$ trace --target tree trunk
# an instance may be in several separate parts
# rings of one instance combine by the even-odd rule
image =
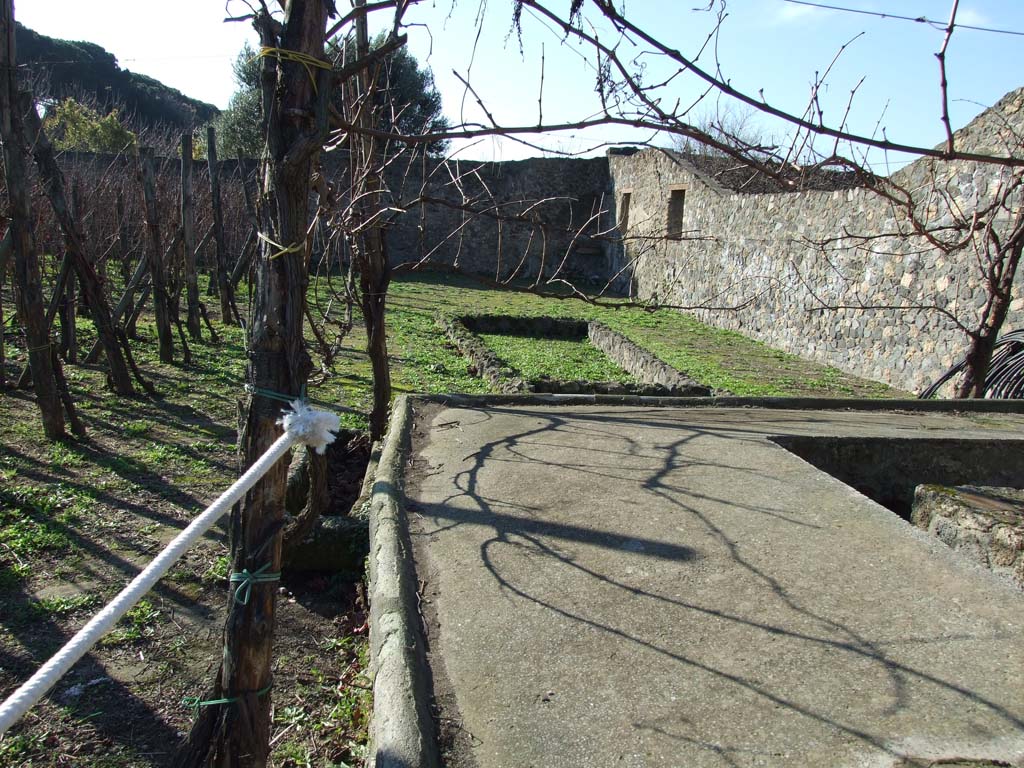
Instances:
[[[299,398],[312,366],[303,338],[305,296],[308,280],[305,249],[312,164],[325,139],[330,80],[321,69],[267,56],[262,59],[265,132],[267,142],[262,203],[267,239],[287,248],[288,253],[262,240],[257,274],[254,311],[249,333],[248,379],[256,388]],[[212,695],[231,699],[231,704],[207,706],[193,729],[188,746],[175,763],[179,765],[210,764],[218,767],[265,767],[269,753],[272,643],[275,620],[275,584],[254,584],[247,605],[229,599],[229,613],[225,627],[223,660]],[[281,535],[288,463],[281,460],[246,496],[232,520],[232,570],[279,572],[281,565]],[[282,23],[259,11],[254,21],[263,46],[296,51],[322,60],[328,8],[327,0],[288,0]],[[239,439],[244,466],[251,466],[281,434],[279,403],[255,394],[250,400]],[[310,69],[317,80],[316,90],[311,80]],[[316,116],[311,127],[309,114]]]
[[[216,135],[214,126],[210,125],[207,130],[208,163],[213,217],[213,227],[216,252],[216,264],[217,282],[220,301],[222,324],[227,325],[233,323],[232,313],[233,293],[228,273],[227,258],[224,234],[222,205],[218,163],[216,149]]]
[[[385,433],[392,394],[386,336],[386,298],[391,276],[384,231],[380,223],[374,223],[368,230],[359,235],[360,275],[362,294],[361,306],[367,335],[367,350],[373,373],[373,405],[370,416],[371,443],[380,440]],[[364,222],[374,216],[380,208],[380,176],[375,164],[375,139],[364,133],[357,138],[356,166],[353,170],[353,179],[360,179],[365,185],[365,194],[361,196]],[[363,127],[374,128],[375,79],[364,70],[357,75],[360,93],[365,101],[359,111],[359,122]],[[357,55],[361,60],[369,54],[367,15],[364,13],[356,19]],[[356,7],[365,6],[367,0],[355,0]]]
[[[186,287],[187,317],[186,324],[191,338],[197,341],[201,339],[201,322],[199,304],[199,294],[196,261],[196,247],[193,220],[194,213],[193,208],[193,160],[192,156],[193,140],[191,130],[183,133],[181,139],[181,224],[183,235],[184,274]]]
[[[373,377],[373,404],[370,416],[370,428],[371,442],[375,442],[383,437],[386,430],[391,397],[391,385],[385,325],[386,297],[390,281],[390,273],[382,230],[374,226],[364,237],[364,246],[367,250],[360,273],[361,291],[361,305],[367,337],[367,351],[371,362]]]
[[[13,0],[0,0],[0,137],[3,141],[3,154],[9,203],[10,229],[15,260],[14,281],[16,308],[25,330],[33,384],[46,438],[57,439],[65,436],[65,424],[57,389],[50,338],[44,322],[43,301],[38,261],[31,225],[31,214],[26,167],[26,146],[22,124],[22,116],[18,113],[15,35]]]
[[[56,383],[56,388],[70,427],[73,434],[79,437],[86,437],[86,429],[79,417],[71,395],[58,358],[56,349],[51,345],[50,350],[51,359]]]
[[[10,231],[8,231],[0,242],[0,390],[6,389],[7,385],[6,374],[6,341],[3,293],[7,270],[8,258],[11,250],[10,243]]]
[[[979,328],[972,336],[966,359],[965,373],[955,393],[955,398],[984,398],[989,367],[992,359],[995,345],[1011,304],[1013,284],[1024,247],[1024,231],[1020,227],[1023,222],[1018,222],[1017,234],[1003,247],[1002,252],[992,263],[1000,268],[998,274],[990,274],[990,297]]]
[[[68,279],[59,302],[58,314],[60,321],[60,333],[59,354],[67,363],[77,364],[76,304],[76,288],[74,279]]]
[[[306,499],[302,509],[295,514],[283,532],[282,559],[287,562],[297,546],[301,544],[312,531],[323,514],[328,509],[330,502],[328,486],[328,477],[327,456],[318,454],[314,450],[307,447],[305,451],[303,471],[307,473],[308,488],[306,488]]]
[[[84,247],[96,239],[96,235],[87,232],[84,221],[86,206],[81,179],[75,175],[72,179],[72,208],[78,232]],[[99,291],[106,305],[108,313],[111,299],[111,290],[110,283],[107,277],[107,264],[109,256],[109,248],[102,256],[90,255],[88,247],[83,252],[88,262],[93,268],[99,287]],[[88,304],[88,293],[83,290],[83,294],[86,299],[86,307],[92,315],[96,311]]]
[[[53,322],[61,305],[64,300],[66,288],[66,283],[70,276],[70,259],[66,253],[61,262],[53,289],[50,302],[46,311],[43,322],[46,333],[50,334]],[[31,381],[31,365],[27,365],[23,370],[15,386],[20,389],[28,386]]]
[[[154,161],[152,148],[144,147],[139,149],[140,171],[144,196],[146,222],[148,234],[147,242],[148,262],[150,271],[159,346],[159,356],[161,361],[169,364],[174,362],[174,348],[170,301],[167,285],[167,275],[160,248],[160,235],[155,183]]]
[[[123,189],[118,188],[116,195],[116,212],[118,220],[118,240],[121,275],[125,285],[129,282],[132,273],[130,264],[131,254],[129,246],[128,224],[125,209],[124,196]]]
[[[255,230],[251,230],[242,248],[237,261],[232,271],[230,278],[230,282],[233,290],[237,287],[243,275],[248,271],[251,260],[251,250],[256,239]]]
[[[0,277],[6,274],[12,253],[13,255],[12,233],[9,227],[0,241]]]
[[[26,108],[28,135],[32,141],[34,157],[55,214],[60,224],[69,258],[76,274],[107,360],[113,390],[120,395],[134,394],[131,377],[116,334],[108,302],[99,277],[86,255],[80,222],[82,211],[71,211],[67,204],[63,175],[56,162],[52,146],[42,129],[41,122],[29,94],[22,93],[22,105]],[[75,281],[69,279],[69,297]]]

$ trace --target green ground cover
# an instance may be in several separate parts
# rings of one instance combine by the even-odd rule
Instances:
[[[610,361],[608,357],[584,339],[554,339],[504,334],[478,334],[483,341],[506,363],[516,370],[529,382],[545,378],[558,381],[633,382],[634,378]]]
[[[734,332],[709,327],[686,315],[670,310],[649,311],[632,306],[594,306],[575,299],[543,299],[528,293],[496,292],[467,279],[426,275],[406,277],[392,285],[389,301],[389,333],[396,391],[449,392],[484,392],[487,385],[467,373],[466,362],[450,349],[439,334],[434,319],[438,312],[450,315],[497,314],[566,317],[589,320],[599,320],[704,385],[746,396],[894,397],[906,394],[876,382],[861,379],[771,348]],[[571,368],[566,377],[580,379],[589,377],[572,374]],[[367,366],[359,377],[369,377]]]

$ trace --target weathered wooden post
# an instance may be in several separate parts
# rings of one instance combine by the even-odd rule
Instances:
[[[144,198],[147,230],[147,259],[150,272],[159,346],[160,360],[165,363],[174,363],[174,344],[165,265],[161,253],[159,223],[156,194],[153,148],[143,146],[139,151],[139,166]]]
[[[73,208],[68,205],[63,174],[58,167],[52,146],[44,132],[30,94],[22,93],[20,97],[26,116],[26,128],[32,143],[34,157],[53,209],[62,231],[68,258],[83,292],[86,305],[94,322],[99,342],[106,356],[113,390],[120,395],[130,395],[134,393],[129,370],[114,328],[114,323],[102,284],[94,266],[86,256],[81,224],[81,202]],[[74,329],[74,297],[75,276],[68,279],[68,300],[69,362],[77,358],[77,341]]]
[[[26,166],[26,145],[22,128],[22,116],[18,114],[18,89],[16,65],[15,26],[13,0],[0,0],[0,136],[3,140],[3,154],[11,220],[10,227],[14,257],[14,283],[16,308],[25,330],[33,384],[46,438],[57,439],[65,436],[65,424],[58,393],[48,328],[44,321],[43,300],[37,254],[31,226],[31,214]]]
[[[264,8],[253,17],[262,45],[263,114],[267,148],[263,164],[262,225],[253,314],[249,329],[249,360],[247,378],[256,388],[249,400],[240,435],[243,464],[250,467],[282,433],[279,397],[300,397],[312,366],[304,341],[305,304],[308,279],[306,245],[312,165],[326,137],[329,99],[333,73],[322,57],[330,0],[288,0],[282,21],[270,16]],[[223,659],[215,685],[176,765],[263,768],[268,762],[272,687],[271,665],[277,590],[272,578],[251,583],[245,602],[231,598],[225,627]],[[231,521],[233,575],[278,573],[280,569],[287,461],[276,464],[246,496]]]
[[[77,364],[77,329],[76,325],[77,303],[76,287],[74,277],[66,281],[63,292],[58,305],[58,314],[60,321],[60,331],[59,354],[67,363]]]
[[[125,285],[129,282],[132,273],[130,261],[131,257],[131,252],[129,244],[128,225],[126,214],[123,187],[118,187],[116,194],[116,213],[118,221],[118,249],[121,275]]]
[[[222,323],[227,325],[232,323],[233,292],[228,274],[227,257],[224,234],[222,204],[216,144],[216,134],[214,126],[210,125],[207,130],[207,149],[213,220],[213,234],[216,252],[216,267],[218,291],[220,300]]]
[[[201,326],[197,272],[196,264],[193,201],[193,137],[190,129],[181,135],[181,197],[180,202],[184,268],[186,289],[187,313],[186,325],[192,340],[201,340]]]
[[[391,397],[391,384],[386,335],[386,299],[391,276],[383,227],[375,222],[356,237],[355,249],[360,260],[361,306],[367,337],[367,350],[373,372],[373,405],[370,416],[370,433],[372,441],[380,440],[385,432]],[[380,205],[380,180],[375,165],[376,141],[370,134],[362,134],[354,139],[352,177],[353,183],[365,185],[360,191],[362,217],[364,221],[376,215]],[[374,109],[376,81],[365,69],[356,74],[356,97],[364,100],[358,111],[358,124],[365,128],[374,128]],[[364,59],[369,55],[369,42],[367,22],[366,0],[355,0],[355,10],[364,9],[356,19],[357,58]]]
[[[5,389],[7,385],[5,370],[6,361],[5,338],[5,326],[3,296],[3,290],[6,276],[9,257],[12,252],[10,232],[8,232],[0,242],[0,390]]]

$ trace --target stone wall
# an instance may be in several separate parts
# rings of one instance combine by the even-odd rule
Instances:
[[[1005,487],[921,485],[915,490],[910,522],[934,535],[950,547],[994,572],[1024,590],[1024,491]]]
[[[598,214],[607,207],[608,161],[603,157],[590,159],[544,158],[497,163],[454,161],[434,167],[390,168],[395,213],[388,237],[392,264],[410,263],[423,259],[494,279],[548,277],[557,276],[576,281],[597,281],[611,269],[600,243],[594,239],[603,221]],[[422,196],[426,202],[414,202]]]
[[[657,149],[609,157],[617,221],[627,217],[625,253],[617,257],[630,266],[635,295],[686,308],[703,321],[740,332],[781,349],[910,391],[919,391],[965,354],[968,339],[956,321],[969,327],[975,324],[987,296],[973,247],[965,248],[952,260],[916,236],[890,236],[906,225],[900,213],[878,194],[866,189],[746,195],[724,189],[675,155]],[[992,165],[918,160],[891,178],[919,196],[919,211],[936,226],[951,221],[950,205],[970,209],[990,202],[1006,172]],[[1024,134],[1024,92],[1016,90],[957,134],[958,148],[1006,152],[1014,130]],[[669,203],[673,191],[684,196],[680,240],[667,239]],[[1024,326],[1024,299],[1018,287],[1004,331]],[[624,193],[629,195],[628,215],[622,208]],[[883,307],[930,307],[926,309],[891,309]],[[855,308],[827,309],[838,304]]]

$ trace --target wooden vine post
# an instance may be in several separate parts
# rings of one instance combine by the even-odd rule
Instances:
[[[232,322],[233,291],[229,277],[224,233],[222,203],[218,160],[217,156],[215,127],[211,124],[207,129],[207,150],[213,221],[213,238],[215,242],[217,283],[220,302],[222,323],[229,326]]]
[[[371,441],[384,438],[392,392],[386,338],[386,299],[391,277],[384,230],[377,215],[381,207],[381,185],[378,164],[383,165],[383,158],[376,158],[377,150],[375,138],[367,132],[354,137],[352,177],[355,186],[353,198],[359,198],[360,220],[365,222],[377,217],[374,223],[364,226],[353,244],[359,267],[361,308],[367,337],[367,350],[373,373],[373,404],[369,419]],[[353,100],[363,100],[360,106],[353,105],[360,127],[374,129],[376,116],[375,101],[380,69],[379,64],[374,72],[363,70],[357,73]],[[365,9],[356,20],[357,58],[363,61],[370,55],[367,16]],[[365,8],[367,0],[355,0],[356,9]]]
[[[147,260],[150,272],[159,347],[159,356],[162,363],[174,363],[174,346],[169,293],[167,287],[167,273],[161,251],[161,246],[157,203],[153,148],[143,146],[139,151],[140,174],[143,188],[145,214],[147,230]]]
[[[126,214],[123,187],[118,187],[116,194],[116,214],[118,222],[118,247],[119,265],[122,279],[126,285],[131,276],[131,250],[129,245],[128,224]]]
[[[193,162],[193,139],[191,130],[183,132],[181,139],[181,194],[180,205],[187,309],[186,324],[190,337],[194,340],[201,340],[200,304],[196,260],[196,246],[194,226]]]
[[[98,341],[107,359],[111,386],[115,393],[126,396],[134,394],[131,376],[116,330],[109,304],[98,273],[86,254],[81,224],[81,210],[68,205],[64,176],[58,166],[53,148],[44,131],[30,94],[24,92],[20,95],[21,107],[25,110],[27,134],[31,141],[36,164],[50,200],[51,206],[62,230],[68,259],[81,287],[85,301],[97,331]],[[75,279],[67,281],[68,289],[68,328],[73,333],[75,317],[73,295]],[[72,338],[71,347],[73,351],[76,344]]]
[[[9,202],[10,227],[14,257],[14,286],[16,310],[25,329],[32,380],[46,438],[57,439],[65,436],[65,424],[58,392],[54,366],[60,364],[51,353],[51,344],[44,316],[43,299],[38,260],[31,224],[31,214],[24,134],[22,126],[22,116],[17,112],[18,88],[16,66],[15,27],[13,0],[0,0],[0,137],[3,141],[3,155]]]
[[[253,17],[265,53],[262,57],[263,116],[267,147],[263,161],[261,206],[263,229],[257,266],[254,305],[249,332],[248,380],[258,390],[299,399],[312,367],[303,337],[308,268],[307,237],[311,172],[327,133],[328,100],[333,76],[329,67],[311,66],[288,57],[296,53],[323,62],[327,15],[335,10],[329,0],[288,0],[281,22],[261,9]],[[245,604],[230,596],[222,662],[212,693],[205,704],[176,765],[212,765],[221,768],[263,768],[268,762],[272,687],[271,667],[277,583],[253,583]],[[231,521],[232,573],[279,573],[280,567],[287,461],[278,462],[246,496]],[[274,399],[255,393],[249,400],[239,438],[244,467],[251,466],[283,432],[279,420],[283,404]]]

